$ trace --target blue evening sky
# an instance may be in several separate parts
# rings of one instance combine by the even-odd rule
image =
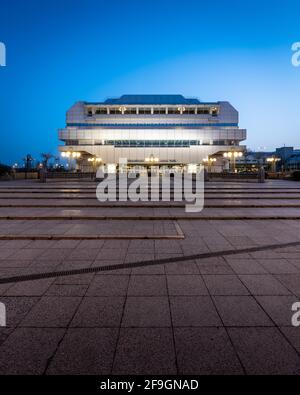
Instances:
[[[254,150],[263,147],[266,151],[285,144],[300,147],[300,68],[293,67],[291,61],[293,43],[300,40],[300,0],[253,0],[249,1],[227,0],[204,1],[200,0],[177,1],[173,0],[126,1],[122,0],[0,0],[0,42],[4,42],[7,48],[7,67],[0,67],[0,162],[13,163],[29,152],[38,159],[41,152],[56,152],[58,143],[57,129],[65,126],[65,112],[76,100],[101,101],[107,97],[135,93],[155,93],[182,94],[189,97],[197,97],[204,101],[228,100],[240,111],[240,126],[248,129],[247,145]]]

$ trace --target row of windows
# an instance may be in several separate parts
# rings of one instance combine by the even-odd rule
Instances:
[[[132,107],[128,108],[124,107],[100,107],[95,109],[91,108],[87,109],[87,116],[100,115],[109,115],[107,114],[116,115],[153,115],[176,115],[187,114],[193,115],[197,114],[201,115],[205,114],[214,116],[218,115],[218,107],[186,107],[157,107],[153,108],[149,107],[144,107],[136,108]]]
[[[108,145],[118,147],[172,147],[187,147],[201,145],[217,145],[221,146],[228,145],[238,145],[238,142],[233,140],[116,140],[94,141],[83,141],[81,142],[77,140],[67,140],[65,144],[70,146],[83,145]]]

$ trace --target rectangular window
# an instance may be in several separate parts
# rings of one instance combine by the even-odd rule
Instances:
[[[207,108],[203,108],[203,107],[201,108],[197,108],[197,114],[202,114],[200,115],[205,114],[209,114],[209,109]]]
[[[118,115],[122,114],[122,111],[120,111],[120,108],[110,108],[110,114],[114,115]]]
[[[177,108],[168,108],[168,114],[177,114]]]
[[[95,112],[97,115],[106,115],[107,113],[107,108],[97,108]]]
[[[140,113],[138,114],[145,115],[151,115],[152,111],[151,113],[151,108],[139,108],[138,112]]]
[[[137,113],[137,109],[135,108],[126,108],[124,112],[124,114],[129,114],[136,115]]]
[[[162,114],[166,114],[166,108],[154,108],[154,114],[157,115]]]
[[[188,108],[184,108],[183,113],[184,114],[191,114],[189,115],[195,114],[195,108],[187,107]]]
[[[218,115],[218,108],[214,107],[211,109],[211,115],[215,117]]]

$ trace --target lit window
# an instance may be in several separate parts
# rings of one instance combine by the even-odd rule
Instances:
[[[213,116],[217,116],[218,114],[218,108],[216,107],[212,107],[211,110],[211,115]]]
[[[137,113],[137,109],[135,108],[126,108],[124,112],[124,114],[129,114],[136,115]]]
[[[195,108],[189,107],[185,108],[184,107],[183,114],[191,114],[189,115],[195,114]]]

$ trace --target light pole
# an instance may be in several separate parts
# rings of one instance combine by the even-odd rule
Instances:
[[[79,152],[72,151],[68,151],[66,152],[62,152],[62,155],[61,153],[62,158],[67,158],[68,160],[68,167],[70,171],[71,169],[71,159],[75,159],[75,160],[80,158],[81,157],[81,153]]]
[[[271,171],[274,173],[276,173],[276,163],[280,161],[280,158],[277,158],[274,156],[271,157],[266,159],[267,163],[269,163],[271,166]]]
[[[203,163],[207,165],[208,167],[208,172],[211,173],[212,167],[213,164],[217,162],[217,158],[213,158],[210,157],[203,159]]]
[[[229,160],[231,164],[232,169],[231,169],[235,174],[236,170],[236,159],[240,158],[244,155],[243,154],[242,152],[235,151],[231,151],[229,152],[225,152],[223,156],[225,157],[223,158],[229,159]]]
[[[102,163],[102,159],[98,157],[90,157],[89,159],[88,157],[88,162],[92,164],[93,169],[93,173],[96,173],[96,168],[97,164],[98,164]]]

